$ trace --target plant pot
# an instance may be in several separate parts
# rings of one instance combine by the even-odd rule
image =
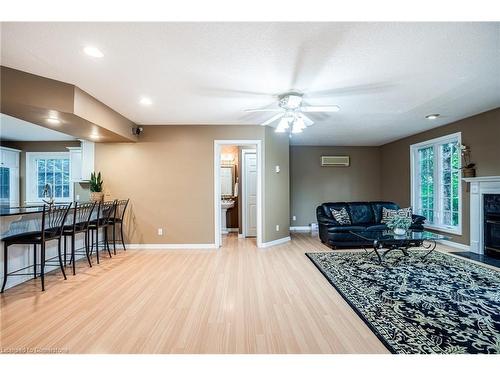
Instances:
[[[402,228],[396,228],[392,231],[397,235],[404,235],[406,232],[406,230]]]
[[[463,168],[462,171],[463,177],[467,178],[468,177],[474,177],[476,176],[476,172],[475,168]]]
[[[104,193],[102,192],[91,192],[90,195],[90,201],[95,202],[102,202],[104,197]]]

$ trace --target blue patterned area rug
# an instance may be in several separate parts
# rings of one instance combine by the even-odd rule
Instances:
[[[400,252],[396,250],[387,255],[385,266],[381,266],[373,257],[361,252],[347,252],[337,253],[327,252],[306,254],[309,258],[391,352],[404,354],[447,353],[500,353],[500,272],[459,258],[435,251],[422,261],[423,251],[411,251],[411,256],[404,258]]]

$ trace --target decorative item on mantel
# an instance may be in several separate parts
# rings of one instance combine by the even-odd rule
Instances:
[[[90,183],[90,190],[91,192],[90,196],[90,200],[93,202],[99,202],[103,201],[104,195],[102,191],[102,187],[103,181],[101,176],[101,172],[99,172],[96,176],[96,172],[92,172],[91,174]]]
[[[404,235],[406,232],[410,227],[412,223],[412,219],[407,217],[403,217],[397,215],[393,217],[387,223],[387,227],[392,230],[393,230],[394,234],[399,235]]]
[[[470,157],[471,151],[470,146],[464,145],[466,144],[461,144],[460,146],[463,163],[462,167],[462,171],[463,177],[476,177],[475,163],[471,163],[471,161]]]

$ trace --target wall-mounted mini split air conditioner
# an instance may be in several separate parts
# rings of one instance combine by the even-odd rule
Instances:
[[[322,156],[321,159],[321,166],[326,167],[348,167],[350,164],[350,157],[348,156]]]

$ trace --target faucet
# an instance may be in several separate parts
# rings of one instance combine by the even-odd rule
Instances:
[[[54,204],[53,190],[51,185],[52,184],[48,183],[44,186],[43,195],[43,197],[46,199],[42,199],[42,201],[50,206]]]

